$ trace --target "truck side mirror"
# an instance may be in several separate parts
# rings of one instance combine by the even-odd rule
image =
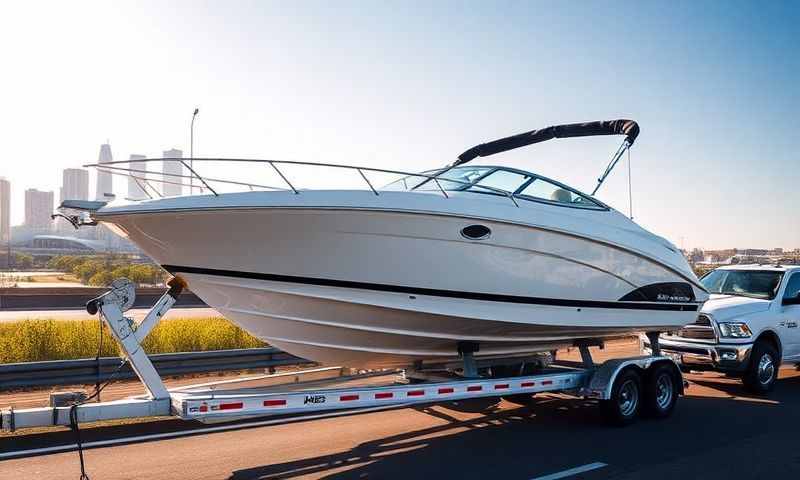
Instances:
[[[800,305],[800,291],[796,296],[792,297],[784,298],[782,302],[782,305]]]

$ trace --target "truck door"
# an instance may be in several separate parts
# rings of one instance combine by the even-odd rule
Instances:
[[[784,341],[784,360],[792,360],[796,361],[800,360],[800,272],[794,272],[788,280],[786,287],[782,296],[779,323]]]

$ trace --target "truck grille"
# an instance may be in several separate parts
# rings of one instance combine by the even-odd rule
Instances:
[[[707,315],[700,314],[695,322],[684,327],[678,331],[678,336],[683,338],[707,340],[715,340],[716,336],[712,324],[711,320]]]

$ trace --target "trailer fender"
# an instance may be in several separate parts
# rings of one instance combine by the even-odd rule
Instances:
[[[631,368],[635,369],[640,372],[643,376],[655,365],[663,363],[668,363],[672,365],[675,376],[677,391],[681,396],[684,392],[684,382],[679,368],[671,358],[663,356],[642,356],[629,358],[613,359],[606,361],[595,370],[586,387],[581,390],[581,394],[586,397],[607,400],[611,397],[611,391],[616,379],[622,371]]]

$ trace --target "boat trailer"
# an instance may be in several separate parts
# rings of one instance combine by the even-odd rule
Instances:
[[[537,393],[560,392],[598,400],[606,417],[613,423],[622,425],[634,422],[641,412],[656,417],[666,417],[672,412],[685,384],[678,366],[668,357],[656,355],[613,359],[598,365],[593,363],[587,344],[579,344],[584,368],[547,368],[530,375],[496,377],[492,375],[470,378],[456,376],[419,383],[407,382],[381,386],[313,390],[261,391],[257,388],[221,390],[191,386],[168,390],[142,347],[142,342],[173,305],[186,285],[181,278],[175,277],[168,282],[169,288],[138,325],[123,314],[134,304],[135,286],[126,279],[115,279],[108,292],[86,304],[91,315],[99,314],[119,344],[123,353],[147,391],[147,395],[122,400],[14,410],[7,409],[0,412],[0,427],[5,431],[31,427],[64,426],[77,427],[77,423],[140,417],[173,416],[186,420],[217,422],[253,417],[290,414],[299,415],[339,409],[360,409],[453,401],[480,397],[528,398]],[[473,365],[466,365],[467,357],[464,370],[474,373]]]

